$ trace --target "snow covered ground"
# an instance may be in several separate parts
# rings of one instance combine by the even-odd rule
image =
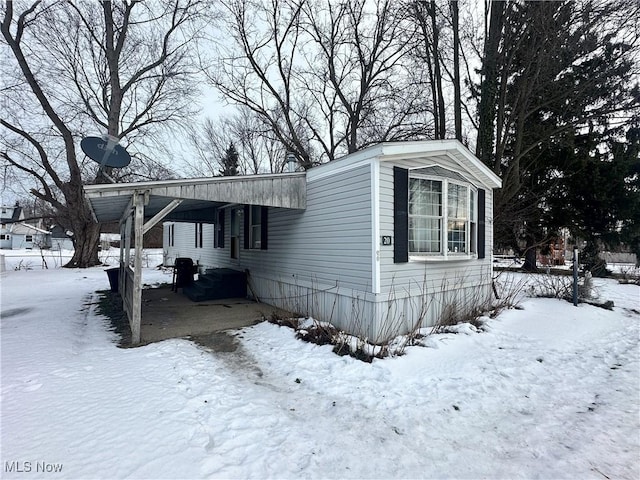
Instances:
[[[96,314],[96,290],[109,287],[103,267],[84,270],[42,269],[36,262],[30,270],[8,268],[1,276],[1,478],[553,478],[636,479],[640,477],[640,287],[595,279],[602,299],[615,301],[614,311],[552,299],[524,299],[521,310],[508,310],[489,322],[485,333],[433,335],[425,347],[409,347],[405,356],[366,363],[332,354],[330,346],[320,347],[297,340],[290,329],[265,323],[234,333],[239,346],[235,352],[210,352],[186,340],[171,340],[134,349],[119,349],[105,319]],[[144,272],[146,282],[170,281],[170,275],[148,267]]]

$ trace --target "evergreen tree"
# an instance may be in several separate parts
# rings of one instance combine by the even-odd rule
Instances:
[[[626,21],[634,15],[626,10],[636,8],[624,2],[613,1],[605,4],[586,0],[581,2],[504,2],[489,32],[501,36],[485,54],[483,68],[484,80],[481,88],[478,156],[503,179],[503,188],[495,192],[494,207],[495,237],[497,246],[511,247],[525,255],[525,269],[535,270],[536,249],[555,233],[554,229],[562,223],[550,205],[556,203],[554,196],[568,190],[555,188],[572,180],[579,149],[584,147],[590,152],[600,144],[621,133],[612,126],[614,120],[638,109],[637,99],[631,86],[635,69],[634,56],[638,46],[636,37],[625,35]],[[589,138],[581,138],[587,130]]]
[[[623,242],[628,244],[638,256],[640,243],[640,128],[632,127],[626,133],[626,138],[622,139],[612,136],[604,141],[592,132],[583,135],[576,139],[577,147],[564,154],[570,159],[566,171],[561,173],[563,179],[552,192],[548,200],[549,222],[568,228],[573,236],[586,240],[587,244],[583,250],[581,263],[596,276],[606,274],[606,263],[597,255],[603,247],[614,248]]]
[[[221,161],[222,170],[219,171],[222,176],[233,176],[238,175],[239,156],[234,144],[232,142],[227,149],[224,156]]]

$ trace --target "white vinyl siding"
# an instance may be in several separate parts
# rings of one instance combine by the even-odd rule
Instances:
[[[441,291],[446,288],[483,287],[490,286],[491,278],[492,224],[493,189],[472,183],[472,177],[466,174],[472,187],[486,188],[486,204],[485,215],[487,226],[485,239],[486,249],[486,258],[478,259],[473,256],[463,256],[459,258],[453,254],[445,261],[436,261],[440,258],[444,260],[443,256],[435,256],[427,255],[422,262],[412,252],[408,263],[393,263],[393,247],[380,246],[380,275],[381,295],[409,296],[419,291]],[[380,163],[380,192],[379,196],[380,226],[380,235],[394,235],[393,194],[394,190],[393,175],[393,165],[409,169],[424,166],[424,160],[418,159]],[[469,223],[469,238],[472,231],[476,231],[477,213],[477,192],[472,188],[473,195],[469,201],[473,203],[472,216]],[[459,166],[445,155],[433,160],[446,169],[459,172]],[[471,251],[477,251],[477,246],[469,239]],[[440,248],[446,248],[445,244]]]
[[[163,232],[164,264],[168,266],[173,265],[176,258],[188,257],[194,261],[194,264],[203,264],[205,259],[213,249],[213,243],[214,225],[205,223],[165,222],[163,225]],[[200,237],[196,235],[196,228],[201,228],[202,233],[202,248],[196,247],[196,239]],[[173,229],[173,236],[174,246],[169,246],[170,232]],[[201,224],[201,227],[196,226]]]
[[[360,291],[371,287],[371,228],[370,175],[369,164],[362,167],[315,181],[310,180],[307,187],[307,209],[303,211],[277,208],[269,208],[268,240],[270,249],[263,251],[241,251],[241,262],[244,268],[249,268],[252,275],[263,275],[270,278],[281,279],[300,285],[315,284],[321,289],[336,285]]]
[[[233,209],[225,209],[225,248],[193,249],[194,224],[176,223],[175,238],[176,246],[168,250],[173,254],[179,252],[181,257],[190,257],[205,267],[226,267],[240,269],[249,269],[252,277],[262,276],[278,281],[278,279],[298,285],[315,285],[321,288],[339,287],[360,291],[372,291],[372,255],[371,178],[370,163],[316,180],[309,179],[307,187],[307,210],[298,210],[270,207],[268,217],[268,250],[244,249],[240,241],[239,259],[232,259],[230,250],[232,229],[228,227]],[[205,245],[214,245],[206,237],[208,225],[213,235],[213,225],[205,224]],[[238,224],[240,239],[244,236],[244,224],[241,220]],[[190,238],[191,248],[185,248],[182,237]]]

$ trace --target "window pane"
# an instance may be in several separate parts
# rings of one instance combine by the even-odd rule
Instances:
[[[463,219],[468,219],[467,196],[467,187],[461,186],[450,182],[448,186],[447,205],[447,213],[450,218]]]
[[[471,223],[470,237],[471,249],[470,248],[471,253],[477,253],[477,230],[476,223]]]
[[[259,225],[255,225],[251,227],[251,248],[260,248],[261,244],[261,226]]]
[[[255,249],[259,249],[261,245],[261,206],[251,206],[250,223],[250,248]]]
[[[260,225],[261,221],[261,207],[259,206],[252,206],[251,209],[251,224],[254,225]]]
[[[447,233],[448,243],[447,247],[449,252],[456,253],[466,253],[466,221],[448,221],[448,229]]]
[[[475,211],[476,207],[476,195],[475,191],[471,190],[469,195],[470,201],[470,210],[469,208],[470,215],[470,219],[471,221],[475,221],[476,217]]]
[[[435,216],[442,216],[442,183],[438,181],[410,178],[409,201],[409,214]]]
[[[419,218],[409,218],[409,251],[413,252],[430,253],[437,253],[441,251],[440,245],[441,219]]]
[[[417,253],[441,253],[442,207],[442,182],[433,180],[410,178],[409,199],[409,251]]]

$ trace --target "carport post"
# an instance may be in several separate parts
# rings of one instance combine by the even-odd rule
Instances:
[[[135,248],[134,267],[132,313],[131,332],[132,330],[132,344],[140,344],[141,316],[142,277],[142,263],[144,212],[145,195],[137,191],[134,195],[135,212],[134,217],[134,244]]]
[[[119,270],[118,287],[118,291],[123,299],[125,294],[124,288],[125,284],[124,276],[125,274],[124,257],[124,241],[127,235],[125,225],[126,227],[126,222],[120,222],[120,231],[119,254]]]

